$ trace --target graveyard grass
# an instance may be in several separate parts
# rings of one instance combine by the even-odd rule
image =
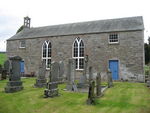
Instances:
[[[0,81],[0,113],[150,113],[150,89],[147,88],[144,83],[141,83],[115,82],[113,87],[106,90],[103,97],[99,99],[96,100],[96,105],[86,105],[87,94],[85,93],[78,93],[68,92],[63,90],[61,90],[65,88],[65,84],[59,85],[59,88],[60,96],[53,98],[43,98],[43,94],[44,88],[34,88],[33,85],[35,82],[35,78],[26,78],[22,79],[24,87],[24,90],[14,93],[8,93],[8,94],[4,92],[4,88],[6,85],[7,80]]]
[[[6,54],[4,53],[0,53],[0,64],[3,65],[6,59]]]

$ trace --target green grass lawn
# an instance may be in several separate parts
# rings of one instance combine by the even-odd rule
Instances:
[[[7,56],[6,58],[6,54],[2,53],[0,53],[0,64],[3,65],[6,60]]]
[[[85,93],[76,93],[64,91],[61,89],[65,88],[65,84],[61,85],[59,85],[59,88],[60,96],[53,98],[43,98],[43,94],[44,88],[34,88],[33,85],[35,83],[35,79],[33,78],[25,78],[27,79],[22,79],[24,87],[24,90],[14,93],[8,93],[8,94],[4,92],[4,88],[6,84],[7,80],[0,81],[0,113],[150,113],[150,89],[147,88],[144,83],[131,83],[123,82],[125,83],[118,82],[114,83],[114,87],[106,90],[103,97],[96,100],[97,105],[86,105],[87,94]]]

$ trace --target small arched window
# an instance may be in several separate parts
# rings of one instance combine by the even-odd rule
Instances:
[[[51,42],[47,41],[45,41],[42,46],[42,60],[44,60],[46,64],[46,69],[50,69],[51,59]]]
[[[77,38],[76,38],[73,44],[73,58],[75,59],[76,63],[76,69],[78,70],[82,70],[84,67],[84,44],[83,39],[82,41],[79,37]]]

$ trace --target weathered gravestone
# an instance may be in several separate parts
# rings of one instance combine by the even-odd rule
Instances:
[[[1,79],[2,80],[7,78],[7,74],[9,73],[9,61],[8,60],[4,62],[4,69],[2,66],[0,67]]]
[[[46,64],[44,60],[43,60],[40,65],[39,67],[39,71],[37,77],[35,85],[35,87],[41,87],[39,88],[44,87],[46,86],[46,76],[45,78],[46,72]]]
[[[59,69],[59,63],[55,62],[52,62],[51,67],[50,75],[50,79],[46,86],[46,89],[44,90],[44,94],[46,98],[49,97],[53,97],[58,96],[58,83]]]
[[[101,90],[102,89],[101,86],[101,77],[100,73],[98,73],[96,79],[96,93],[97,97],[103,96],[102,95]]]
[[[77,85],[78,88],[84,88],[88,87],[87,76],[86,78],[88,66],[88,55],[86,55],[84,61],[84,66],[83,75],[81,75],[79,82]]]
[[[10,60],[6,60],[4,63],[4,68],[7,72],[8,74],[10,70]]]
[[[146,84],[147,82],[147,87],[150,87],[150,75],[148,75],[148,78]]]
[[[2,78],[1,79],[2,70],[2,65],[0,63],[0,81]]]
[[[95,81],[93,79],[92,67],[90,65],[89,70],[89,88],[88,95],[87,104],[92,105],[90,104],[95,104],[95,96],[94,92],[95,88]]]
[[[7,71],[4,69],[2,69],[1,76],[1,80],[3,80],[7,78]]]
[[[75,59],[69,59],[68,67],[67,80],[68,80],[66,88],[68,89],[66,90],[73,91],[78,91],[77,88],[76,84],[75,83],[75,73],[76,75],[75,68]]]
[[[1,63],[0,65],[0,73],[2,72],[2,68],[3,70]]]
[[[60,61],[59,64],[59,74],[58,79],[59,83],[62,83],[64,78],[63,74],[64,76],[64,65],[63,61]]]
[[[110,70],[111,69],[108,69],[107,74],[108,84],[108,88],[112,87],[113,85],[112,74]]]
[[[89,84],[89,88],[88,95],[87,104],[92,105],[90,104],[95,104],[95,96],[94,92],[95,86],[95,81],[93,80],[91,80]]]
[[[9,67],[9,71],[10,69],[9,74],[9,80],[5,88],[5,92],[8,93],[10,93],[22,90],[23,89],[22,82],[20,76],[20,61],[23,59],[21,57],[17,56],[11,56],[13,57],[9,57],[10,62]]]
[[[93,69],[90,65],[89,70],[89,84],[90,82],[93,78]]]

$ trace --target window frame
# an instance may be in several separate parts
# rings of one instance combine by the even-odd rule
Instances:
[[[45,41],[42,45],[42,61],[45,60],[46,66],[46,70],[50,70],[50,67],[48,67],[48,60],[50,60],[50,64],[51,64],[51,60],[52,50],[52,45],[50,41]],[[46,57],[43,57],[44,44],[46,44]],[[50,58],[49,56],[49,52],[48,54],[49,50],[49,43],[50,45]]]
[[[76,70],[84,70],[84,61],[85,55],[84,57],[85,53],[85,46],[84,42],[81,38],[77,37],[74,41],[72,47],[72,57],[73,59],[77,59],[77,66]],[[77,47],[78,51],[77,53],[77,57],[74,57],[74,47],[75,49],[74,45],[77,40],[77,45],[78,43]],[[82,46],[83,50],[83,57],[80,56],[80,43],[83,42],[83,48]],[[80,68],[80,59],[83,59],[83,69]]]
[[[20,40],[19,43],[19,48],[26,48],[26,41],[24,40]],[[22,46],[22,42],[24,42],[24,46]]]
[[[108,43],[111,44],[118,44],[119,42],[119,34],[117,33],[110,33],[108,36]],[[110,35],[117,35],[117,39],[118,38],[116,42],[110,42]]]

